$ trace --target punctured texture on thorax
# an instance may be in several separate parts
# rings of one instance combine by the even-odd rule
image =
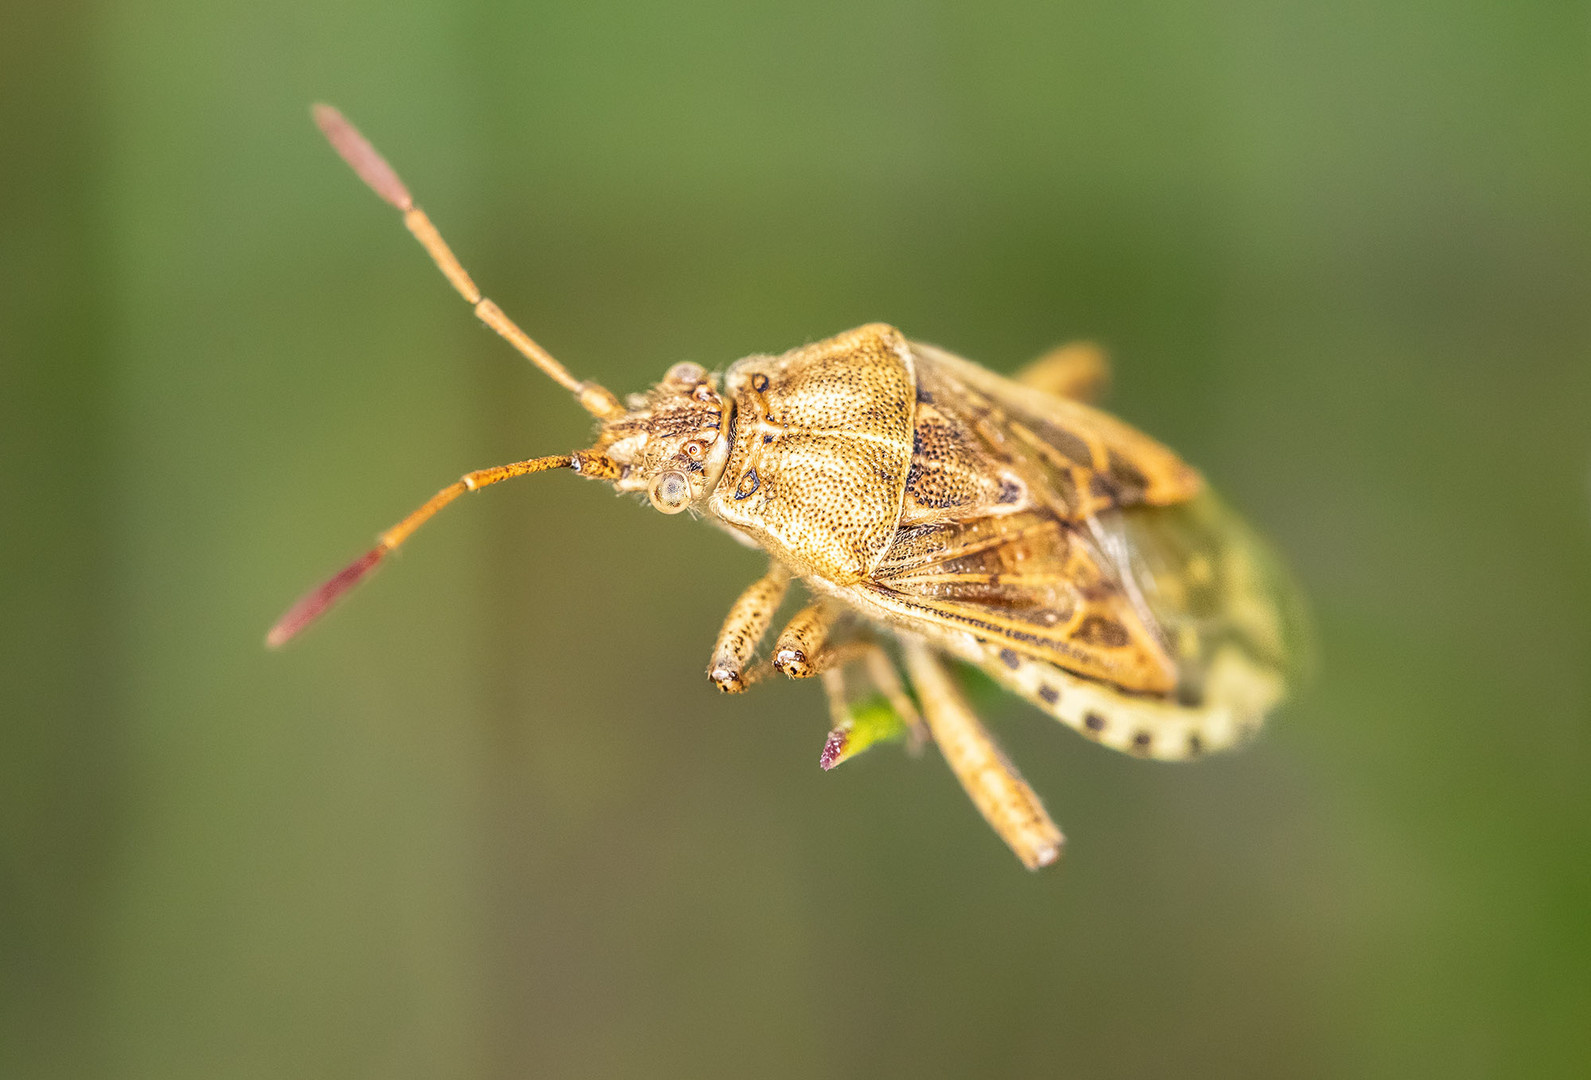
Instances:
[[[725,392],[735,400],[733,448],[723,476],[709,501],[712,512],[750,537],[798,573],[846,586],[869,577],[889,546],[899,519],[913,447],[914,369],[910,347],[896,328],[874,323],[775,357],[751,356],[734,363],[725,375]]]

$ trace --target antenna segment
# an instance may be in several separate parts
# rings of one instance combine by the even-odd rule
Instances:
[[[403,213],[405,225],[422,245],[459,294],[473,307],[474,314],[553,380],[575,395],[581,406],[598,418],[610,418],[624,411],[616,397],[597,382],[576,380],[567,369],[508,317],[494,302],[484,296],[423,210],[414,204],[411,194],[387,161],[338,110],[327,104],[315,104],[312,109],[314,121],[339,155],[376,194]]]

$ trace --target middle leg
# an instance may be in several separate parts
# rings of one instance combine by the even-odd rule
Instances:
[[[818,599],[799,611],[781,631],[774,649],[773,667],[790,678],[808,678],[822,674],[837,726],[848,716],[848,707],[844,705],[844,669],[858,661],[864,663],[872,689],[882,694],[909,730],[914,753],[927,741],[928,735],[916,706],[907,692],[889,655],[877,641],[866,635],[831,646],[829,639],[836,625],[845,614],[845,608],[831,601]]]
[[[844,609],[832,601],[817,599],[805,606],[793,616],[780,633],[774,648],[773,664],[776,669],[791,678],[807,678],[819,674],[821,669],[815,662],[824,649],[835,626],[844,613]]]

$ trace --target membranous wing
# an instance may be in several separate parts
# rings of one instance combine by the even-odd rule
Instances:
[[[1141,507],[1107,515],[1097,523],[1118,571],[1142,598],[1177,667],[1177,700],[1190,705],[1229,707],[1239,723],[1255,724],[1307,670],[1312,652],[1301,598],[1290,577],[1266,543],[1209,491],[1188,502],[1171,507]]]

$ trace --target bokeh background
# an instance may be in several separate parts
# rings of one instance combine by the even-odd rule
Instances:
[[[898,3],[239,3],[7,0],[0,19],[0,1076],[19,1077],[1585,1076],[1591,1052],[1591,13],[1585,3]],[[940,761],[882,748],[826,776],[816,766],[826,719],[818,686],[781,683],[720,700],[701,675],[720,616],[760,561],[718,534],[561,474],[515,483],[451,510],[336,615],[280,655],[260,643],[284,605],[464,469],[584,446],[585,416],[470,318],[396,220],[326,149],[307,117],[312,100],[335,101],[389,154],[490,294],[577,372],[635,391],[682,358],[717,365],[880,318],[1005,371],[1069,337],[1101,340],[1117,359],[1113,408],[1186,453],[1286,551],[1314,604],[1320,677],[1247,752],[1190,766],[1143,764],[1091,745],[1014,700],[989,703],[988,718],[1072,839],[1056,869],[1025,874],[978,818]]]

